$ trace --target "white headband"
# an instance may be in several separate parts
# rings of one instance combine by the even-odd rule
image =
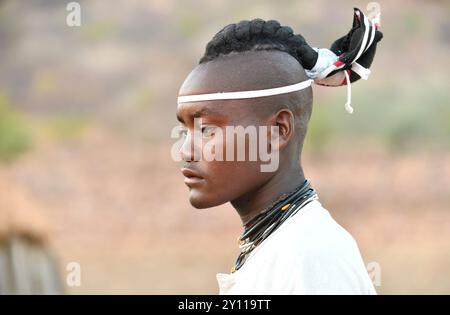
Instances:
[[[304,81],[291,85],[274,88],[267,89],[246,91],[228,92],[222,92],[205,94],[189,95],[183,96],[179,96],[177,100],[178,104],[183,103],[216,100],[244,99],[277,95],[282,94],[289,93],[301,90],[306,88],[310,86],[313,81],[312,78]]]

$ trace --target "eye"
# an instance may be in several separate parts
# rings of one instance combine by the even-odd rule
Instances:
[[[203,126],[201,129],[202,135],[205,137],[212,137],[215,133],[215,129],[216,131],[217,126],[211,125],[207,125],[209,126]]]

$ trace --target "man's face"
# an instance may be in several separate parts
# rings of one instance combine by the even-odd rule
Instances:
[[[311,91],[291,93],[283,95],[250,99],[228,100],[223,101],[219,100],[185,103],[179,104],[177,110],[178,119],[185,130],[185,137],[180,151],[184,164],[182,171],[185,177],[185,182],[190,191],[190,201],[193,206],[199,208],[213,207],[237,199],[243,200],[270,180],[278,170],[262,171],[262,166],[269,164],[267,154],[272,155],[269,160],[273,160],[273,145],[269,144],[273,133],[271,128],[277,124],[273,119],[277,108],[290,102],[295,104],[303,102],[301,95]],[[244,91],[265,89],[297,83],[307,79],[305,72],[299,63],[291,56],[283,52],[254,51],[228,56],[199,65],[192,71],[181,86],[179,95],[193,95],[229,91]],[[256,130],[257,139],[246,136],[244,141],[240,142],[226,131],[227,127],[237,127],[243,128]],[[208,152],[223,153],[223,160],[205,158],[205,145]],[[257,143],[257,158],[250,158],[255,148],[255,139]],[[244,153],[244,160],[238,160],[237,152]],[[230,159],[227,153],[232,148],[235,155]],[[201,118],[201,123],[195,127],[195,118]],[[263,138],[264,144],[259,143]],[[260,155],[265,152],[265,156]]]
[[[260,126],[266,126],[266,121],[259,115],[255,115],[255,104],[247,104],[242,100],[237,101],[216,101],[189,103],[180,104],[177,109],[177,113],[184,135],[184,140],[180,152],[183,162],[182,172],[185,177],[185,183],[189,188],[190,193],[189,198],[192,205],[197,208],[204,208],[216,206],[238,198],[257,188],[270,178],[271,174],[262,172],[260,167],[261,163],[258,153],[256,159],[250,160],[250,146],[254,149],[258,142],[259,136],[267,137],[266,133],[258,134]],[[235,126],[240,126],[241,130],[247,128],[248,134],[238,140],[238,134],[226,132]],[[244,155],[244,160],[238,160],[238,152]],[[255,134],[250,131],[256,131],[257,138],[250,138]]]

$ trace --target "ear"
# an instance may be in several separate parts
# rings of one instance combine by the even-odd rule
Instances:
[[[270,126],[278,128],[278,134],[274,134],[275,137],[278,137],[278,147],[272,149],[281,151],[288,145],[290,140],[293,138],[295,129],[295,122],[293,113],[287,108],[282,108],[277,113],[272,116],[271,122]]]

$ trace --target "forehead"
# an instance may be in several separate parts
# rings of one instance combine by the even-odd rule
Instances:
[[[219,115],[223,114],[223,107],[215,105],[205,101],[206,102],[200,102],[186,103],[178,104],[177,112],[177,116],[182,116],[180,115],[186,114],[193,117],[198,117],[210,115]]]
[[[220,122],[226,123],[230,123],[234,121],[249,120],[254,115],[249,115],[255,107],[252,107],[249,100],[229,100],[225,101],[210,101],[186,103],[179,104],[177,110],[177,117],[179,121],[184,122],[189,121],[194,118],[206,117],[219,119]],[[245,101],[245,106],[242,105]]]
[[[195,67],[184,81],[180,89],[179,96],[223,92],[230,92],[256,90],[278,87],[298,83],[307,79],[306,73],[298,61],[287,53],[278,51],[251,51],[242,53],[226,55]],[[219,100],[185,103],[178,104],[177,114],[178,118],[187,117],[203,117],[209,115],[227,117],[227,121],[254,120],[259,116],[263,117],[269,112],[274,102],[288,102],[293,96],[297,96],[303,92],[297,92],[284,95],[257,98],[228,100]]]

